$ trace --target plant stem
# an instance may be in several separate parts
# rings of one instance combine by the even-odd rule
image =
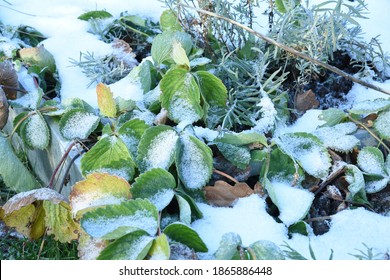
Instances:
[[[34,111],[32,111],[30,112],[18,121],[18,122],[14,127],[10,135],[9,134],[9,139],[11,140],[14,134],[20,125],[27,119],[31,116],[35,115],[37,113]]]
[[[390,148],[376,135],[364,124],[361,122],[354,119],[349,115],[348,114],[348,118],[353,122],[358,125],[362,127],[374,138],[386,149],[389,154],[390,152]]]
[[[71,150],[78,142],[74,140],[75,141],[71,142],[69,146],[61,158],[55,169],[56,170],[54,170],[49,183],[48,186],[48,188],[53,189],[53,183],[55,178],[57,174],[59,169],[62,165],[69,154]]]
[[[212,12],[197,8],[192,7],[179,3],[178,5],[182,7],[194,10],[200,13],[206,14],[213,17],[221,19],[239,27],[259,38],[296,56],[304,59],[318,65],[347,79],[364,86],[386,94],[390,95],[390,91],[386,90],[382,88],[366,82],[362,80],[358,79],[351,75],[343,71],[336,67],[330,65],[319,60],[313,58],[286,45],[280,43],[271,38],[268,37],[240,23],[233,20]]]
[[[236,180],[236,179],[225,173],[216,169],[213,169],[213,172],[225,177],[237,184],[240,182]]]

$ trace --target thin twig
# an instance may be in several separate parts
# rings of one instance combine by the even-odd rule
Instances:
[[[227,178],[237,184],[240,182],[236,180],[236,179],[225,173],[216,169],[213,169],[213,172],[218,174],[222,176]]]
[[[288,52],[296,56],[304,59],[321,66],[326,69],[339,75],[347,79],[371,89],[390,95],[390,91],[387,90],[359,79],[343,71],[336,67],[330,65],[319,60],[315,59],[288,46],[280,43],[271,38],[268,37],[240,23],[233,20],[212,12],[197,8],[192,7],[179,3],[178,5],[184,8],[192,9],[200,13],[206,14],[213,17],[221,19],[237,26],[243,29],[259,38]]]

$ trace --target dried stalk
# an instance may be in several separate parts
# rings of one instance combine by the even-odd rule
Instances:
[[[296,56],[311,62],[320,66],[345,78],[368,88],[390,95],[390,91],[364,81],[353,76],[343,71],[336,67],[330,65],[319,60],[315,59],[288,46],[280,43],[240,23],[233,20],[212,12],[197,8],[186,5],[179,3],[178,5],[182,7],[194,10],[200,13],[206,14],[213,17],[226,21],[243,29],[257,37],[265,41],[270,44],[274,45]]]

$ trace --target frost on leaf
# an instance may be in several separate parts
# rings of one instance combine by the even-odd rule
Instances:
[[[232,163],[232,164],[241,169],[245,169],[249,165],[251,158],[251,156],[249,148],[244,146],[238,146],[230,144],[224,143],[217,143],[216,145],[224,157],[226,159]]]
[[[354,123],[349,122],[345,123],[338,124],[332,127],[321,127],[315,130],[314,134],[323,142],[324,146],[337,151],[344,152],[348,152],[350,151],[359,144],[359,139],[352,135],[348,135],[353,133],[357,130],[357,126]]]
[[[138,148],[138,154],[137,158],[138,166],[141,172],[144,172],[151,169],[156,168],[168,169],[174,161],[174,158],[178,136],[175,130],[168,126],[160,125],[155,127],[151,127],[144,132],[140,141]]]
[[[158,226],[157,222],[158,218],[158,211],[154,205],[147,200],[137,199],[135,200],[125,201],[118,205],[109,205],[92,210],[84,214],[81,220],[81,226],[88,234],[95,238],[113,239],[118,238],[130,232],[141,229],[150,235],[154,235],[157,231]]]
[[[69,140],[76,139],[85,139],[95,130],[98,125],[100,118],[93,114],[89,112],[82,109],[71,109],[64,114],[59,122],[59,126],[61,134],[64,138]]]
[[[269,131],[274,127],[276,119],[277,113],[277,112],[273,103],[271,99],[266,95],[264,95],[256,106],[261,107],[259,111],[260,115],[259,114],[258,118],[253,119],[254,126],[252,130],[261,134],[265,133]]]
[[[53,190],[48,188],[40,188],[38,189],[20,193],[14,196],[5,203],[3,207],[6,215],[14,211],[18,210],[23,207],[31,204],[37,201],[42,200],[40,201],[46,200],[56,204],[67,200],[64,196]]]
[[[103,173],[107,173],[121,177],[127,180],[131,180],[133,178],[135,171],[135,163],[128,149],[121,139],[115,136],[108,136],[100,139],[81,159],[81,169],[84,176],[90,173],[98,172]]]
[[[274,243],[270,241],[266,240],[260,240],[253,243],[248,247],[252,249],[250,253],[254,254],[252,257],[257,260],[284,260],[285,256],[282,250]]]
[[[390,99],[378,98],[377,99],[371,100],[366,100],[358,103],[354,105],[350,111],[350,113],[363,115],[364,114],[378,113],[378,112],[389,109],[390,107]]]
[[[162,211],[171,201],[174,195],[174,189],[176,185],[175,179],[172,174],[167,171],[163,169],[158,168],[156,169],[152,169],[140,175],[135,181],[130,190],[133,198],[146,198],[151,202],[157,207],[158,211]]]
[[[73,187],[69,197],[73,215],[76,215],[78,211],[89,208],[94,207],[112,204],[119,204],[125,201],[131,197],[129,189],[130,189],[129,183],[125,180],[116,176],[106,174],[92,173],[94,174],[89,174],[85,180],[77,182]]]
[[[178,172],[180,178],[186,187],[190,189],[199,189],[206,185],[210,178],[212,173],[212,168],[213,162],[211,149],[205,144],[196,138],[188,135],[184,135],[180,137],[178,150],[176,154],[176,165]]]
[[[242,245],[242,241],[240,236],[238,234],[231,232],[222,235],[219,247],[215,253],[214,252],[215,259],[220,260],[231,260],[237,252],[238,251],[238,247]]]
[[[119,128],[118,133],[120,138],[124,143],[133,156],[133,158],[136,158],[138,145],[141,138],[146,129],[150,128],[149,127],[145,122],[145,121],[138,119],[133,119],[126,122]]]
[[[305,133],[288,133],[279,137],[276,142],[282,150],[296,160],[307,173],[317,178],[322,178],[326,177],[329,172],[331,166],[331,162],[330,157],[327,150],[318,138],[311,134]]]
[[[374,124],[375,129],[377,130],[379,134],[382,138],[389,139],[390,137],[390,111],[387,111],[380,113]]]
[[[390,180],[389,171],[389,162],[390,160],[388,156],[385,163],[384,159],[383,154],[378,148],[374,147],[364,147],[358,154],[357,162],[359,167],[364,173],[365,184],[365,188],[367,193],[374,193],[379,191],[385,188]]]
[[[203,114],[203,110],[200,104],[200,90],[193,75],[185,70],[180,68],[171,70],[166,73],[161,81],[160,86],[162,92],[161,99],[161,104],[168,112],[169,118],[177,123],[182,122],[192,123],[202,118]]]
[[[39,149],[43,150],[49,145],[50,137],[50,132],[46,122],[42,115],[37,111],[36,111],[34,115],[30,116],[23,124],[21,127],[21,135],[24,141],[30,149]]]

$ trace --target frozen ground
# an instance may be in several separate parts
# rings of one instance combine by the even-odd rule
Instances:
[[[386,217],[367,211],[362,208],[343,211],[335,215],[331,222],[330,231],[322,236],[309,235],[308,237],[296,234],[290,240],[287,234],[287,228],[282,224],[278,224],[266,213],[264,200],[255,195],[239,200],[233,208],[218,208],[203,204],[198,205],[204,214],[204,218],[193,223],[193,227],[200,235],[206,243],[210,250],[209,254],[213,253],[217,248],[222,235],[227,232],[235,232],[240,235],[245,246],[262,239],[272,241],[279,245],[287,243],[310,259],[309,247],[310,243],[318,259],[327,259],[333,248],[334,254],[334,259],[356,259],[349,254],[357,254],[356,248],[366,252],[364,244],[374,249],[374,253],[378,253],[382,256],[390,251],[390,217]],[[79,59],[80,52],[93,51],[96,56],[107,54],[113,51],[110,45],[102,42],[88,32],[88,23],[76,19],[81,13],[97,9],[105,9],[116,17],[123,11],[127,11],[131,14],[137,14],[157,20],[164,8],[162,3],[156,0],[130,1],[114,0],[110,1],[98,0],[11,0],[9,6],[5,1],[0,4],[0,18],[3,23],[17,26],[22,24],[34,27],[49,38],[42,43],[54,55],[61,82],[61,96],[63,100],[74,96],[82,98],[95,107],[96,103],[95,85],[87,87],[89,81],[77,67],[70,67],[69,58]],[[379,35],[385,51],[390,51],[390,33],[387,29],[390,25],[390,18],[388,14],[390,7],[390,2],[385,0],[368,1],[368,19],[361,20],[366,40]],[[293,215],[288,211],[295,211],[295,206],[300,204],[304,200],[312,199],[308,194],[298,195],[292,194],[289,199],[284,199],[283,210],[280,218],[292,223],[300,218]],[[349,108],[354,102],[382,96],[388,98],[382,94],[366,89],[359,85],[354,85],[348,96],[345,108]],[[292,131],[306,131],[317,128],[315,118],[318,114],[314,111],[309,111],[306,116],[298,120],[295,126],[288,129]],[[137,99],[137,94],[133,95],[124,87],[124,83],[119,82],[113,86],[114,95]],[[390,84],[388,80],[382,87],[390,89]]]

